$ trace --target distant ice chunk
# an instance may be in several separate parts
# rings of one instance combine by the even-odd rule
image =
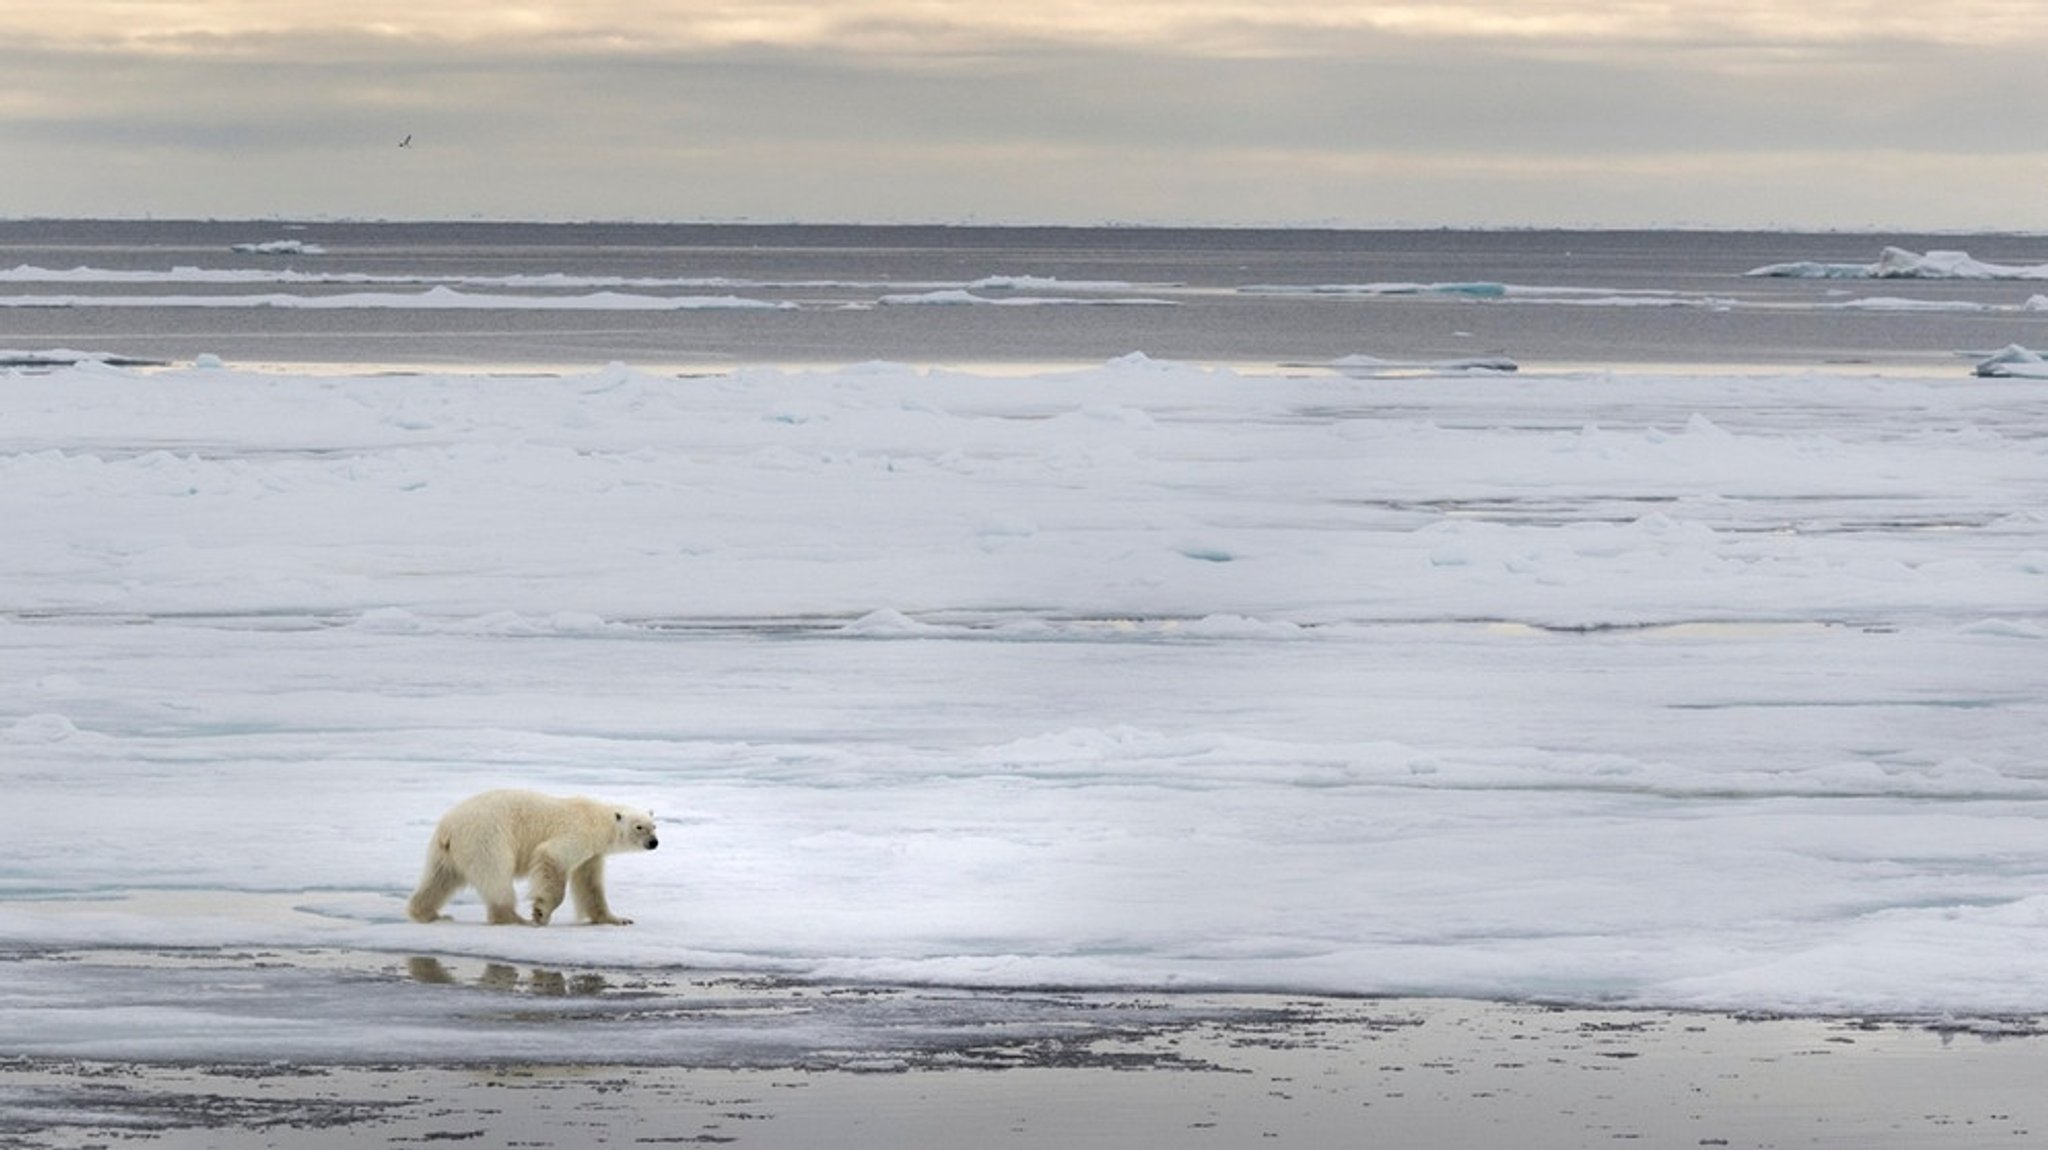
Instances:
[[[144,359],[111,353],[65,349],[61,348],[41,351],[0,349],[0,368],[33,367],[67,367],[85,364],[99,364],[109,366],[163,366],[163,361]]]
[[[885,306],[936,305],[943,306],[1148,306],[1170,307],[1179,306],[1173,301],[1141,297],[1091,298],[1044,296],[1004,296],[996,298],[980,295],[965,289],[950,288],[917,293],[904,293],[885,295],[876,302]],[[1010,290],[1009,285],[988,284],[998,290]]]
[[[1238,291],[1249,294],[1289,294],[1367,296],[1441,295],[1481,299],[1499,299],[1511,294],[1507,284],[1488,281],[1427,283],[1411,282],[1379,282],[1348,284],[1293,285],[1283,284],[1258,284],[1242,286]]]
[[[1438,360],[1387,358],[1358,354],[1338,358],[1329,362],[1328,366],[1346,375],[1365,377],[1384,375],[1451,373],[1511,373],[1519,370],[1519,366],[1513,359],[1497,356],[1463,357]]]
[[[978,296],[965,289],[942,289],[921,293],[902,293],[887,295],[880,298],[877,303],[892,306],[917,305],[976,305],[991,304],[999,302]]]
[[[257,242],[238,243],[231,245],[231,250],[246,254],[271,255],[325,255],[327,250],[317,244],[301,240],[285,239]]]
[[[1840,310],[1884,312],[1970,313],[2008,310],[2002,306],[1966,300],[1929,300],[1887,296],[1852,299],[1832,305]]]
[[[973,290],[1024,291],[1066,290],[1071,291],[1131,291],[1137,286],[1129,281],[1079,281],[1032,275],[992,275],[970,282],[965,286]]]
[[[1934,279],[2025,280],[2048,279],[2048,264],[2028,266],[2001,265],[1976,260],[1963,251],[1934,250],[1923,254],[1899,247],[1887,246],[1874,263],[1859,264],[1798,261],[1768,265],[1750,270],[1747,276],[1773,278],[1865,279]]]
[[[945,629],[917,621],[897,609],[883,608],[872,611],[842,626],[837,632],[842,635],[879,638],[904,638],[925,637],[940,633]]]
[[[1990,378],[2039,378],[2048,379],[2048,357],[2019,345],[2011,345],[1978,363],[1973,371],[1976,376]]]

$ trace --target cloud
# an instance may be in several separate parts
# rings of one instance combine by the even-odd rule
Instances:
[[[1030,4],[991,4],[983,0],[587,0],[576,3],[479,4],[469,0],[105,0],[0,0],[0,17],[16,34],[105,50],[216,52],[278,36],[365,34],[383,39],[455,44],[523,44],[597,51],[715,51],[747,46],[907,53],[995,51],[1014,44],[1064,44],[1196,54],[1326,54],[1354,34],[1397,35],[1413,39],[1494,39],[1574,45],[1654,44],[1805,45],[1882,40],[1937,44],[1990,44],[2048,38],[2048,13],[2041,5],[2011,0],[1952,0],[1940,5],[1909,5],[1890,0],[1720,0],[1679,3],[1648,0],[1312,0],[1039,0]]]
[[[0,147],[18,173],[0,211],[1097,220],[1106,218],[1420,223],[1758,221],[1759,217],[1847,225],[1890,219],[1982,223],[2004,196],[2014,226],[2033,225],[2018,182],[1958,188],[1954,172],[2038,171],[2036,110],[2048,104],[2048,6],[1964,0],[1925,15],[1898,3],[727,2],[479,5],[421,0],[0,1],[0,19],[22,30],[0,75]],[[1942,218],[1943,201],[1990,213],[1964,222]]]

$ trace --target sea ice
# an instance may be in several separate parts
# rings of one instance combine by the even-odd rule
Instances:
[[[1334,372],[1246,373],[1131,357],[1082,370],[1000,376],[884,365],[675,378],[615,365],[568,377],[274,375],[217,366],[147,372],[89,363],[0,373],[0,776],[15,816],[0,856],[0,948],[302,947],[467,955],[542,968],[704,967],[967,986],[1204,986],[1819,1011],[2048,1011],[2048,970],[2034,960],[2048,913],[2048,657],[2048,393],[2026,378],[1490,372],[1351,379]],[[492,930],[462,901],[454,924],[413,925],[401,911],[435,818],[464,794],[504,784],[617,798],[658,812],[665,849],[609,876],[629,929]],[[145,1013],[128,984],[113,1015],[39,974],[30,1000],[0,1003],[0,1048],[57,1050],[85,1028],[109,1044]]]

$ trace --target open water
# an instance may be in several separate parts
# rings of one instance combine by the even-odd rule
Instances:
[[[1965,250],[1980,261],[2026,267],[2048,263],[2048,237],[1694,232],[1355,231],[568,224],[0,221],[0,350],[68,349],[174,363],[214,354],[234,364],[581,368],[613,361],[683,371],[743,363],[1068,364],[1141,352],[1154,358],[1237,365],[1320,364],[1352,355],[1413,362],[1499,356],[1526,367],[1606,365],[1929,366],[2048,339],[2039,282],[1963,279],[1857,280],[1762,278],[1745,273],[1781,261],[1874,262],[1885,247]]]

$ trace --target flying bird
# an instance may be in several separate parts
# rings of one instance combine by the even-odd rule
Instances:
[[[409,148],[413,138],[411,134],[407,134],[398,146],[401,148]]]

